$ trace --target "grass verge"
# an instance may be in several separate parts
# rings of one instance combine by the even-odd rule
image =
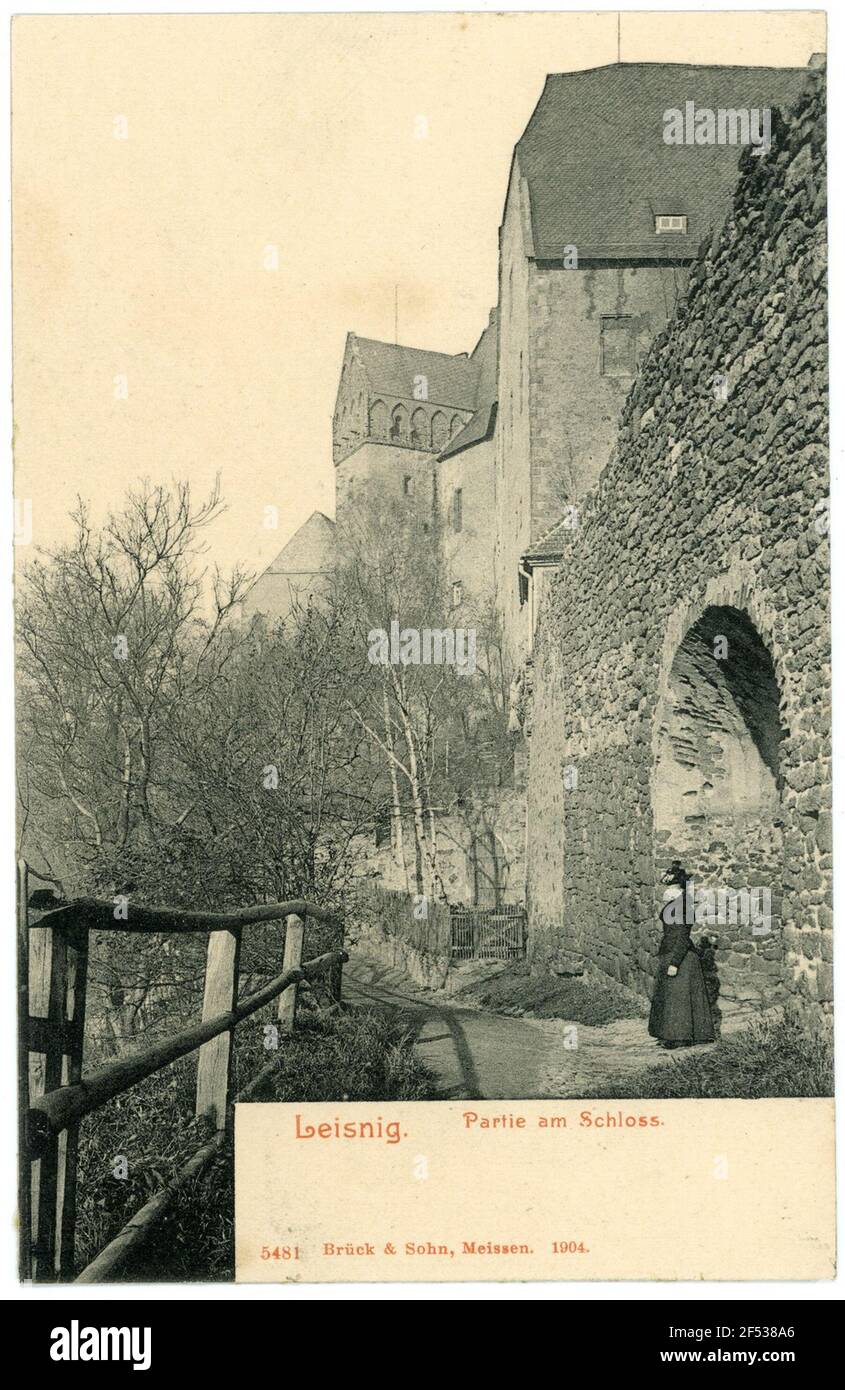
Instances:
[[[80,1135],[76,1267],[79,1272],[122,1228],[135,1212],[174,1176],[210,1133],[207,1123],[193,1118],[196,1060],[191,1056],[140,1083],[85,1120]],[[325,1016],[303,1009],[298,1017],[296,1032],[278,1046],[278,1070],[258,1099],[289,1101],[423,1100],[433,1096],[432,1077],[416,1057],[410,1037],[396,1019],[362,1009]],[[126,1281],[225,1281],[234,1277],[232,1153],[224,1152],[179,1197],[151,1235],[142,1252],[120,1275]],[[235,1089],[244,1085],[274,1055],[265,1049],[267,1014],[244,1022],[236,1036]]]
[[[560,1018],[570,1022],[599,1026],[621,1019],[647,1016],[648,1006],[624,996],[622,992],[575,976],[532,975],[526,962],[515,962],[493,978],[477,982],[454,996],[455,1002],[466,1001],[491,1011],[513,1016],[531,1016],[539,1018]]]
[[[673,1064],[643,1070],[615,1086],[606,1084],[594,1092],[584,1091],[585,1098],[661,1099],[702,1098],[755,1099],[777,1097],[817,1097],[833,1095],[833,1059],[831,1038],[821,1030],[810,1030],[796,1017],[774,1014],[760,1018],[742,1031],[726,1036],[707,1050],[691,1049],[673,1053]]]

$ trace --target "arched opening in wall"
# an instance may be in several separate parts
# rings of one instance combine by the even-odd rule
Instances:
[[[376,400],[371,403],[369,414],[369,433],[372,438],[385,438],[388,432],[389,416],[386,404],[380,400]]]
[[[437,450],[444,448],[449,439],[449,425],[446,416],[440,411],[436,411],[432,418],[432,445]]]
[[[658,712],[657,744],[652,783],[656,886],[669,863],[678,858],[691,876],[697,927],[715,946],[715,962],[710,983],[726,1000],[768,1005],[780,996],[782,985],[782,951],[780,916],[783,847],[782,842],[780,746],[784,733],[780,720],[780,688],[771,654],[747,613],[733,607],[710,607],[687,632],[676,651],[668,677],[668,692]]]
[[[401,405],[396,405],[391,414],[390,437],[393,440],[406,440],[408,433],[408,415],[406,409]]]
[[[414,411],[411,421],[411,443],[415,446],[421,448],[427,448],[430,441],[430,429],[426,413],[422,408],[418,408]]]

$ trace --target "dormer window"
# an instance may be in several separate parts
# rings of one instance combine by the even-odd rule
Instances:
[[[655,216],[655,232],[659,234],[664,233],[686,234],[688,230],[688,216],[679,214],[660,214]]]

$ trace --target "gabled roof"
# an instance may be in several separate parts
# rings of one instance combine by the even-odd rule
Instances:
[[[425,376],[427,380],[427,400],[432,403],[468,410],[474,407],[479,367],[465,354],[453,355],[350,336],[356,344],[372,393],[408,399],[415,398],[415,377]]]
[[[329,577],[334,567],[334,553],[335,523],[321,512],[315,511],[294,534],[273,561],[257,578],[243,598],[242,613],[246,620],[261,614],[275,622],[292,613],[296,597],[303,602],[312,598],[315,592],[325,592],[331,582]]]
[[[520,176],[527,181],[533,242],[529,253],[539,259],[563,257],[565,246],[577,245],[579,258],[672,259],[695,256],[703,236],[720,223],[730,203],[738,176],[739,145],[677,145],[664,143],[664,113],[671,108],[685,113],[687,101],[699,109],[786,108],[799,96],[808,69],[651,63],[625,63],[548,76],[542,95],[514,154]],[[657,213],[682,214],[688,217],[688,234],[655,234],[654,217]]]
[[[319,511],[315,511],[295,533],[263,573],[262,577],[269,574],[296,574],[330,572],[334,565],[335,522]]]
[[[558,562],[562,556],[566,538],[572,531],[572,522],[569,516],[565,516],[559,520],[532,544],[522,557],[523,562],[530,566],[534,564],[549,564]]]

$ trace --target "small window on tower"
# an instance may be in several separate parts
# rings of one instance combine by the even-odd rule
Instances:
[[[414,496],[414,478],[410,475],[405,475],[403,482],[403,494],[408,497]]]
[[[460,532],[462,529],[462,489],[458,488],[453,492],[452,503],[452,527],[455,532]]]
[[[672,214],[655,215],[655,233],[673,233],[686,234],[688,230],[688,219],[686,215]]]
[[[455,607],[459,606],[463,600],[463,585],[461,581],[454,581],[452,585],[452,606]]]
[[[601,316],[600,341],[601,374],[605,376],[626,376],[634,374],[636,366],[636,336],[633,319],[629,316]]]

